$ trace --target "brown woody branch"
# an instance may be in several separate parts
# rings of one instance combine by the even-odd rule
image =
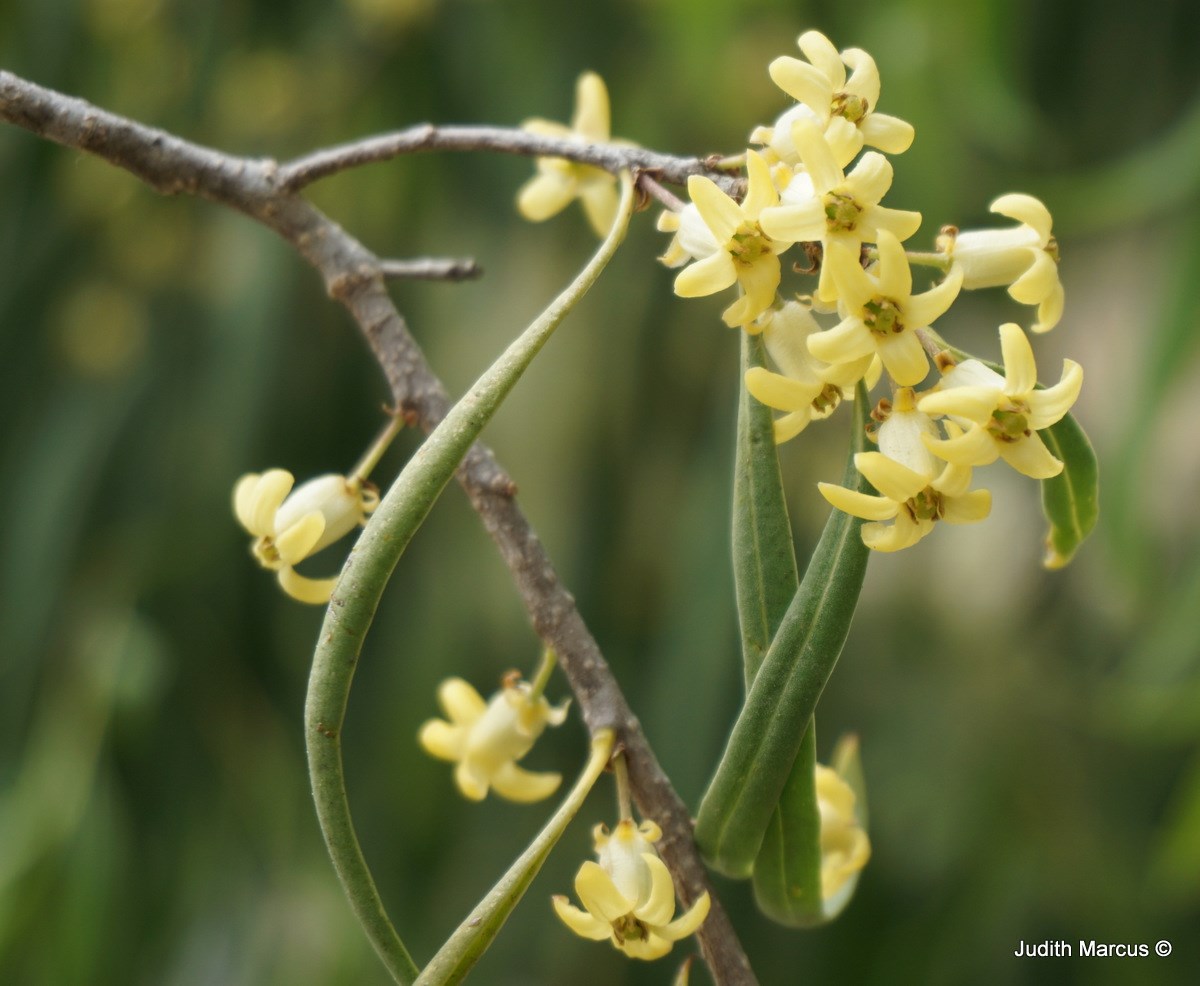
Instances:
[[[448,150],[560,156],[615,171],[625,168],[648,171],[667,181],[682,182],[691,174],[705,174],[727,185],[734,180],[699,158],[676,158],[639,149],[556,140],[499,128],[422,126],[310,154],[282,166],[271,160],[242,158],[206,148],[0,71],[0,119],[61,144],[94,154],[130,172],[163,194],[192,194],[242,212],[277,232],[321,274],[329,294],[346,308],[361,329],[386,378],[397,408],[412,416],[427,434],[443,418],[451,403],[444,386],[430,368],[384,286],[389,267],[297,192],[309,183],[346,169],[418,151]],[[713,909],[697,936],[716,983],[746,986],[757,982],[730,921],[713,892],[692,838],[691,815],[668,780],[568,590],[563,586],[539,538],[514,499],[515,484],[485,445],[476,443],[461,464],[456,476],[508,566],[537,635],[556,651],[590,732],[612,727],[626,752],[634,796],[642,813],[657,820],[664,833],[662,850],[686,907],[707,889],[713,897]]]

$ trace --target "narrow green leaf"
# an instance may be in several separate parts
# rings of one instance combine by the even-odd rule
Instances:
[[[417,978],[415,986],[451,986],[462,981],[490,945],[530,885],[569,823],[575,817],[591,789],[609,761],[613,744],[613,733],[604,729],[593,740],[590,758],[575,786],[535,839],[493,888],[445,943]]]
[[[753,864],[796,758],[808,723],[845,642],[865,574],[868,552],[860,537],[861,521],[839,511],[832,511],[803,580],[758,671],[699,811],[696,829],[697,842],[713,867],[734,878],[750,876]],[[868,406],[865,388],[860,385],[855,404],[850,452],[844,483],[851,488],[867,491],[869,487],[853,466],[853,455],[864,448]]]
[[[771,410],[750,395],[743,380],[740,390],[734,477],[732,546],[734,574],[742,643],[745,681],[748,690],[786,611],[795,594],[799,583],[792,535],[775,441]],[[764,348],[761,337],[742,333],[742,374],[752,367],[764,366]]]
[[[1063,471],[1057,476],[1042,481],[1042,500],[1043,510],[1050,524],[1043,563],[1047,568],[1058,569],[1067,565],[1080,545],[1090,534],[1097,522],[1099,509],[1098,462],[1090,441],[1073,417],[1067,415],[1057,423],[1039,433],[1050,452],[1064,463]]]

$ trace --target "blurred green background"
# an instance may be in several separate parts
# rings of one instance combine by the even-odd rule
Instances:
[[[1045,377],[1069,354],[1087,368],[1077,415],[1096,443],[1103,479],[1101,528],[1066,572],[1043,572],[1036,485],[994,466],[983,474],[997,501],[987,524],[939,532],[903,555],[873,558],[859,618],[820,711],[822,755],[843,730],[862,734],[875,852],[848,912],[824,931],[788,932],[758,917],[746,885],[718,882],[763,983],[1192,983],[1200,973],[1200,466],[1196,286],[1200,281],[1200,14],[1192,0],[1028,2],[778,2],[607,0],[588,5],[417,0],[196,4],[173,0],[10,0],[0,7],[0,64],[35,80],[228,151],[279,157],[419,121],[515,124],[528,115],[568,118],[575,75],[591,67],[609,81],[616,133],[665,152],[732,152],[787,105],[765,70],[809,26],[876,55],[884,80],[882,108],[917,125],[888,203],[924,212],[919,247],[944,223],[981,226],[992,197],[1016,189],[1040,195],[1054,212],[1068,302],[1063,324],[1036,344]],[[105,164],[0,127],[0,517],[0,982],[7,984],[382,984],[388,980],[352,920],[324,855],[307,788],[300,723],[307,665],[321,612],[289,601],[251,560],[228,503],[241,472],[285,465],[300,477],[349,468],[378,426],[386,389],[348,320],[291,250],[249,221],[197,200],[161,198]],[[742,691],[727,542],[738,339],[716,319],[727,299],[679,301],[656,257],[666,243],[644,215],[609,272],[539,360],[485,435],[520,482],[522,499],[684,798],[696,805]],[[541,810],[494,801],[468,806],[414,742],[440,678],[460,673],[487,692],[507,667],[532,668],[537,646],[495,551],[457,489],[450,489],[400,566],[357,677],[346,737],[350,792],[365,850],[398,927],[420,961],[430,954],[540,826]],[[578,209],[537,228],[517,219],[511,202],[531,163],[487,156],[426,156],[361,170],[317,185],[312,197],[381,256],[475,255],[488,273],[476,284],[397,286],[394,294],[438,372],[459,393],[584,260],[592,241]],[[548,909],[590,850],[589,825],[615,812],[603,783],[474,977],[489,984],[667,983],[684,951],[650,966],[570,936]],[[834,423],[795,440],[783,454],[801,552],[812,545],[825,515],[814,482],[839,476],[845,429]],[[999,291],[966,297],[940,326],[956,343],[995,356],[997,324],[1030,316]],[[1171,959],[1015,960],[1018,941],[1174,942]],[[528,760],[573,773],[585,753],[583,730],[574,718]],[[406,435],[384,465],[393,472],[415,443]]]

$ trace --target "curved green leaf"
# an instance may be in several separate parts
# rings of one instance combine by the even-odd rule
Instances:
[[[758,671],[714,777],[701,804],[696,827],[696,840],[713,867],[733,877],[748,877],[795,762],[806,728],[847,636],[864,577],[869,552],[861,540],[861,520],[833,510],[803,580]],[[865,389],[860,383],[856,399],[851,446],[844,483],[850,488],[870,490],[853,465],[853,455],[864,448],[868,407]]]
[[[734,576],[742,642],[745,683],[748,691],[783,617],[798,588],[799,579],[776,444],[771,410],[749,394],[743,379],[748,368],[764,366],[764,348],[761,337],[742,333],[742,368],[734,474],[732,547]]]
[[[1046,540],[1046,553],[1042,563],[1049,569],[1059,569],[1069,563],[1077,549],[1095,527],[1099,513],[1098,464],[1095,453],[1087,436],[1072,416],[1067,415],[1057,423],[1039,433],[1050,452],[1064,463],[1063,471],[1057,476],[1042,481],[1042,506],[1050,525]]]
[[[462,981],[490,945],[530,885],[569,823],[576,815],[594,784],[608,763],[613,747],[613,732],[604,729],[593,738],[590,758],[575,786],[535,839],[500,880],[445,943],[417,978],[415,986],[452,986]]]

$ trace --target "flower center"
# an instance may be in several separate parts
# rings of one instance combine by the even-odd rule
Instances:
[[[902,312],[898,304],[891,299],[877,296],[866,303],[863,307],[863,322],[870,331],[880,336],[903,332],[905,327],[902,318]]]
[[[827,230],[832,233],[839,232],[854,231],[862,212],[861,208],[852,196],[844,193],[829,192],[825,195],[823,199]]]
[[[281,559],[278,549],[271,537],[262,535],[252,546],[252,553],[262,566],[269,569],[280,567]]]
[[[842,399],[842,393],[840,388],[833,384],[827,383],[816,397],[811,401],[813,409],[820,413],[825,413],[837,407]]]
[[[647,930],[645,925],[632,914],[627,914],[616,919],[612,925],[613,936],[622,944],[627,941],[638,941],[647,937]]]
[[[772,251],[770,242],[757,223],[743,222],[734,233],[728,246],[729,252],[735,262],[748,267],[752,265],[765,255],[769,255]]]
[[[927,487],[907,501],[904,506],[914,521],[928,520],[935,521],[944,516],[945,508],[943,496],[931,487]]]
[[[1044,249],[1054,261],[1057,265],[1060,261],[1060,254],[1058,241],[1055,237],[1051,237]]]
[[[857,125],[869,112],[869,102],[862,97],[842,91],[834,95],[832,103],[832,114],[840,116]]]
[[[1028,408],[1023,403],[1009,401],[997,408],[986,426],[989,433],[997,440],[1004,443],[1014,443],[1031,434],[1027,418]]]

